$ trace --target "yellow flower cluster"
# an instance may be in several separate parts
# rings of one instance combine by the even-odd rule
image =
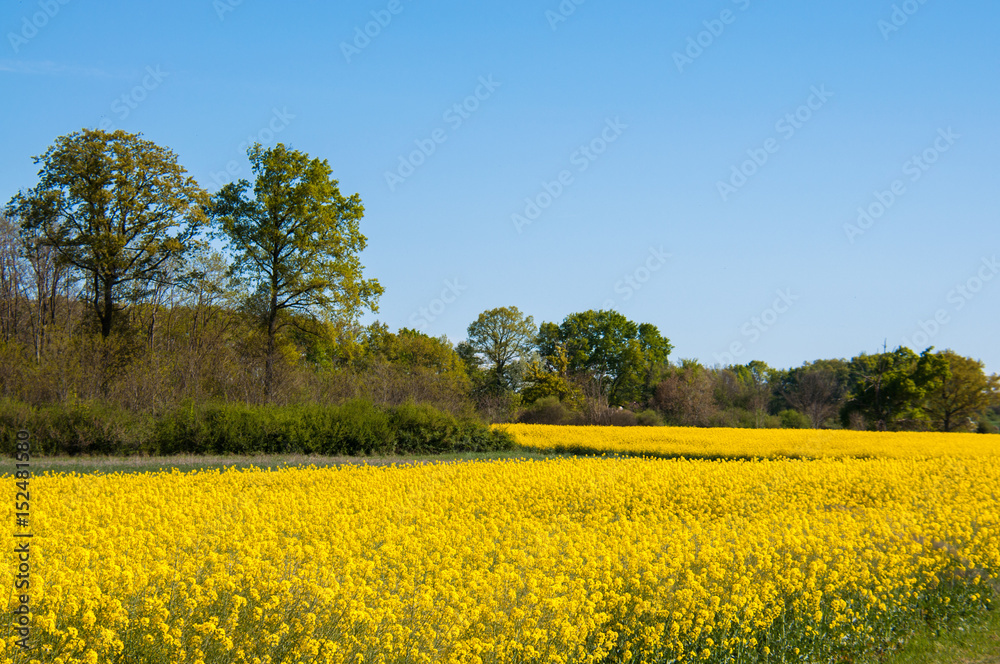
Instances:
[[[1000,567],[1000,457],[933,459],[844,459],[711,462],[630,458],[425,464],[405,467],[349,467],[122,475],[48,475],[32,480],[32,652],[24,654],[7,631],[0,643],[0,663],[102,664],[116,662],[226,664],[408,662],[703,662],[707,663],[808,662],[874,644],[896,643],[911,620],[936,612],[983,608]],[[0,565],[0,584],[13,588],[14,566]],[[13,513],[4,515],[5,541],[11,542]]]
[[[560,451],[698,458],[762,458],[766,457],[803,458],[842,457],[920,458],[947,456],[977,457],[1000,454],[1000,436],[960,433],[914,432],[880,432],[841,430],[704,428],[686,427],[619,427],[510,424],[500,426],[510,432],[521,447],[544,451]]]

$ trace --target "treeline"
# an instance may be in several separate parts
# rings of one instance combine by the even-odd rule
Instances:
[[[249,148],[255,182],[239,180],[210,195],[188,176],[173,152],[130,133],[84,130],[62,137],[34,162],[40,165],[37,184],[16,194],[5,207],[0,229],[0,412],[5,434],[20,426],[32,431],[40,450],[51,452],[152,453],[188,452],[303,451],[348,454],[505,448],[510,438],[486,427],[467,397],[458,363],[449,344],[419,335],[363,333],[357,321],[363,312],[376,310],[381,284],[364,276],[359,256],[368,242],[359,229],[364,210],[359,195],[343,196],[327,162],[282,146]]]
[[[239,445],[214,430],[239,420],[211,414],[257,412],[241,425],[254,450],[272,449],[280,439],[285,449],[337,452],[502,447],[510,442],[488,434],[484,422],[515,422],[766,427],[836,427],[996,432],[1000,416],[997,376],[986,376],[981,363],[948,351],[898,349],[844,360],[820,360],[786,371],[762,363],[708,368],[692,360],[670,361],[672,346],[654,325],[634,323],[615,311],[586,311],[538,326],[514,306],[483,311],[459,345],[412,330],[357,323],[364,312],[376,312],[382,286],[362,273],[361,197],[341,195],[328,163],[280,145],[248,150],[256,181],[230,183],[211,196],[186,175],[173,153],[134,134],[85,130],[61,138],[39,158],[39,182],[10,199],[0,223],[0,416],[5,426],[32,426],[47,436],[54,452],[239,451]],[[382,445],[356,444],[332,434],[329,423],[352,421],[369,431],[374,420],[383,421]]]
[[[457,347],[473,379],[473,394],[482,402],[507,394],[510,416],[524,422],[559,424],[659,424],[705,427],[847,428],[890,431],[925,430],[997,433],[1000,429],[1000,376],[987,376],[982,363],[949,350],[916,352],[905,347],[843,359],[818,360],[793,369],[777,369],[757,360],[741,365],[707,367],[695,360],[667,361],[672,347],[653,325],[634,323],[615,311],[590,311],[568,315],[561,324],[543,323],[536,331],[530,317],[523,317],[515,307],[485,311],[469,329],[469,339]],[[504,358],[515,345],[518,359]]]

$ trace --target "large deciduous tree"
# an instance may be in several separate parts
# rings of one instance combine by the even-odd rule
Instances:
[[[930,418],[935,429],[946,432],[975,430],[975,418],[987,410],[1000,389],[1000,384],[995,376],[986,376],[982,362],[957,354],[949,349],[935,354],[946,362],[946,370],[939,383],[927,393],[924,408]]]
[[[879,431],[921,428],[926,425],[928,418],[923,406],[925,396],[939,385],[946,371],[946,362],[929,348],[919,355],[909,348],[900,347],[892,351],[873,355],[861,354],[851,360],[849,371],[849,397],[841,413],[845,424],[850,422],[852,413],[860,414],[871,428]]]
[[[656,327],[650,324],[636,324],[614,310],[588,311],[568,315],[560,325],[545,323],[540,327],[538,338],[539,353],[544,357],[554,357],[560,344],[565,348],[569,372],[590,377],[611,405],[620,405],[639,401],[644,397],[643,390],[651,390],[657,366],[665,365],[672,347],[668,339],[662,336]]]
[[[213,198],[210,211],[228,245],[233,261],[233,275],[244,283],[251,295],[251,309],[258,313],[267,338],[265,366],[265,391],[270,397],[273,385],[277,334],[301,315],[336,323],[356,320],[365,309],[377,312],[377,300],[384,290],[376,279],[364,279],[359,255],[368,242],[358,227],[364,211],[359,194],[346,197],[341,194],[328,162],[279,144],[267,150],[257,143],[247,151],[255,176],[252,197],[249,192],[250,184],[245,180],[227,184]]]
[[[517,307],[500,307],[482,312],[467,330],[467,340],[459,351],[472,364],[484,367],[489,377],[487,386],[490,391],[509,392],[518,388],[522,377],[520,369],[531,352],[534,344],[537,329],[531,316],[524,316]]]
[[[60,138],[42,155],[33,160],[42,165],[37,186],[16,196],[8,203],[7,212],[18,218],[26,232],[37,234],[43,243],[54,248],[60,263],[77,269],[86,280],[88,301],[104,338],[110,335],[121,312],[129,305],[143,301],[162,278],[170,263],[182,257],[204,221],[203,207],[209,196],[187,175],[172,151],[141,138],[139,134],[86,129]]]

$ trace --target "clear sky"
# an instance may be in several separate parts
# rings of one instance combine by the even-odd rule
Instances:
[[[89,127],[123,128],[174,150],[190,173],[210,192],[233,176],[250,178],[246,142],[282,143],[329,161],[345,196],[358,191],[365,205],[366,271],[386,287],[377,317],[394,329],[406,326],[459,341],[480,311],[513,304],[540,323],[589,309],[614,308],[635,321],[654,323],[674,345],[673,359],[697,358],[709,364],[763,360],[778,368],[905,344],[918,351],[930,345],[982,359],[990,372],[1000,371],[1000,122],[1000,4],[983,0],[892,0],[532,1],[367,0],[355,2],[205,0],[163,2],[5,1],[1,10],[0,203],[37,182],[32,156],[42,154],[56,137]]]

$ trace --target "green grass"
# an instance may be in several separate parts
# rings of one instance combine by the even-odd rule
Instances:
[[[514,450],[501,452],[464,452],[460,453],[354,457],[342,456],[320,456],[296,454],[214,456],[190,455],[164,456],[71,456],[35,457],[31,459],[31,470],[36,475],[51,472],[88,474],[93,473],[109,474],[116,473],[169,472],[173,469],[188,471],[207,469],[243,469],[252,467],[274,469],[313,465],[320,467],[329,467],[349,464],[378,465],[497,460],[524,458],[537,460],[565,455]],[[0,475],[14,473],[14,460],[8,459],[0,469]]]
[[[976,620],[951,623],[945,628],[935,631],[928,629],[918,633],[899,651],[889,656],[862,660],[866,664],[1000,664],[1000,611],[994,610],[985,613]]]

